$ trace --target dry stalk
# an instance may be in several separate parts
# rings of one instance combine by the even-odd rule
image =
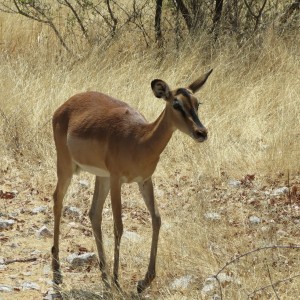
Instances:
[[[252,299],[250,298],[252,297],[257,293],[265,290],[266,289],[270,288],[270,287],[278,285],[278,284],[286,282],[291,281],[296,278],[300,277],[300,274],[298,274],[281,280],[279,280],[271,284],[267,285],[255,290],[250,294],[248,294],[248,299]]]
[[[277,299],[280,300],[280,299],[275,288],[275,286],[272,280],[271,273],[268,265],[266,262],[266,267],[268,272],[268,276],[270,281],[270,285],[272,288],[274,292],[274,295],[275,293]]]

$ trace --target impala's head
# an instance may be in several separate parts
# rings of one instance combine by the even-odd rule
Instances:
[[[200,120],[198,114],[198,108],[200,103],[194,94],[199,91],[206,81],[212,71],[211,69],[210,71],[202,76],[185,88],[180,88],[173,90],[170,89],[167,83],[160,79],[156,79],[151,82],[151,86],[154,94],[157,98],[163,98],[167,103],[167,109],[171,114],[172,119],[175,127],[190,136],[195,140],[199,142],[204,142],[207,138],[207,130]]]

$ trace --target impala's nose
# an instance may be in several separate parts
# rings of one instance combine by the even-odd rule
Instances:
[[[201,142],[205,141],[207,138],[207,129],[205,128],[199,128],[201,129],[196,129],[194,132],[194,137],[196,141]]]

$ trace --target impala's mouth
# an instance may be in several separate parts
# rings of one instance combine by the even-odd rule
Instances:
[[[204,142],[207,138],[207,131],[205,130],[196,130],[198,131],[194,131],[193,136],[194,139],[198,142]]]

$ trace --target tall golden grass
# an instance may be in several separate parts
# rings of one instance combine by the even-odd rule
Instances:
[[[12,161],[20,171],[33,176],[36,185],[50,187],[55,185],[55,154],[51,128],[51,117],[57,107],[75,93],[88,90],[97,90],[111,95],[127,102],[145,115],[148,120],[154,120],[164,106],[164,101],[154,98],[149,83],[155,78],[161,78],[174,87],[184,86],[211,67],[215,70],[198,96],[201,101],[200,118],[209,130],[209,140],[200,146],[179,132],[175,134],[163,154],[154,178],[166,225],[161,234],[158,265],[159,275],[152,287],[152,297],[166,299],[202,299],[199,287],[207,275],[215,273],[218,268],[237,253],[247,252],[253,238],[257,239],[256,247],[275,240],[273,230],[257,232],[247,227],[245,205],[236,201],[233,206],[221,208],[228,220],[212,225],[201,217],[205,212],[216,209],[212,198],[232,197],[221,192],[218,197],[208,189],[224,175],[228,178],[240,178],[246,174],[258,174],[257,176],[274,176],[280,172],[289,172],[291,176],[299,174],[300,164],[300,82],[299,35],[281,36],[271,29],[241,46],[232,38],[224,37],[214,44],[204,35],[195,40],[185,40],[179,49],[167,48],[163,54],[154,47],[145,49],[137,44],[132,44],[128,36],[118,38],[110,47],[93,49],[87,56],[74,60],[58,50],[59,45],[48,29],[17,16],[0,14],[1,33],[0,40],[0,115],[0,169],[5,170]],[[141,230],[145,242],[136,247],[125,243],[121,261],[126,266],[120,275],[129,284],[133,268],[141,277],[144,273],[135,269],[145,268],[148,255],[148,244],[152,228],[148,222]],[[231,271],[239,274],[243,285],[247,281],[248,290],[240,290],[234,287],[227,291],[226,299],[244,299],[243,296],[258,287],[268,284],[263,262],[256,271],[252,267],[255,262],[250,258]],[[192,291],[175,292],[168,288],[171,279],[188,273],[198,278]],[[134,188],[126,187],[124,204],[138,211],[141,205],[131,198],[138,197]],[[87,290],[93,290],[101,279],[96,269],[85,282]],[[293,284],[283,299],[290,299],[299,294],[299,286]],[[78,196],[78,188],[72,187],[66,203],[71,203]],[[80,207],[85,208],[88,195],[79,194],[82,199],[74,202]],[[67,290],[77,280],[73,276],[67,280]],[[272,269],[275,275],[282,274],[288,278],[288,272]],[[83,238],[79,234],[71,244],[81,243]],[[109,246],[112,250],[112,231],[108,231]],[[232,229],[231,218],[240,225],[238,229]],[[66,253],[68,245],[62,245],[62,256]],[[42,244],[45,250],[50,249],[50,242]],[[90,246],[93,242],[90,238],[83,241]],[[132,226],[131,220],[127,219],[124,226]],[[42,42],[38,38],[41,33],[46,37]],[[44,188],[44,192],[49,195],[53,192]],[[271,258],[266,254],[261,260]],[[71,299],[72,295],[66,294],[66,299]],[[183,190],[177,192],[178,184]]]
[[[56,50],[51,58],[51,40],[44,46],[38,44],[37,36],[40,32],[40,26],[15,17],[11,20],[2,15],[1,60],[1,141],[3,154],[10,155],[16,151],[20,151],[29,159],[47,161],[53,157],[53,149],[50,125],[50,118],[56,107],[74,93],[87,90],[98,90],[122,99],[141,111],[150,120],[156,119],[164,103],[154,98],[150,88],[150,81],[154,78],[160,77],[174,87],[183,86],[211,67],[215,70],[206,87],[198,94],[203,103],[200,110],[200,117],[209,130],[209,141],[200,147],[181,134],[176,134],[163,156],[164,164],[169,165],[174,158],[173,150],[176,149],[176,159],[185,165],[198,166],[199,174],[209,174],[217,176],[223,171],[234,174],[249,172],[261,172],[265,173],[286,170],[299,171],[299,89],[299,39],[296,35],[288,39],[281,38],[270,30],[262,37],[257,48],[250,42],[239,48],[231,38],[224,38],[214,49],[205,36],[201,37],[196,41],[185,41],[179,51],[167,50],[164,58],[160,59],[155,49],[143,51],[137,46],[136,51],[132,46],[126,49],[124,40],[104,51],[96,48],[87,58],[77,61],[71,65],[67,59],[60,59]]]

